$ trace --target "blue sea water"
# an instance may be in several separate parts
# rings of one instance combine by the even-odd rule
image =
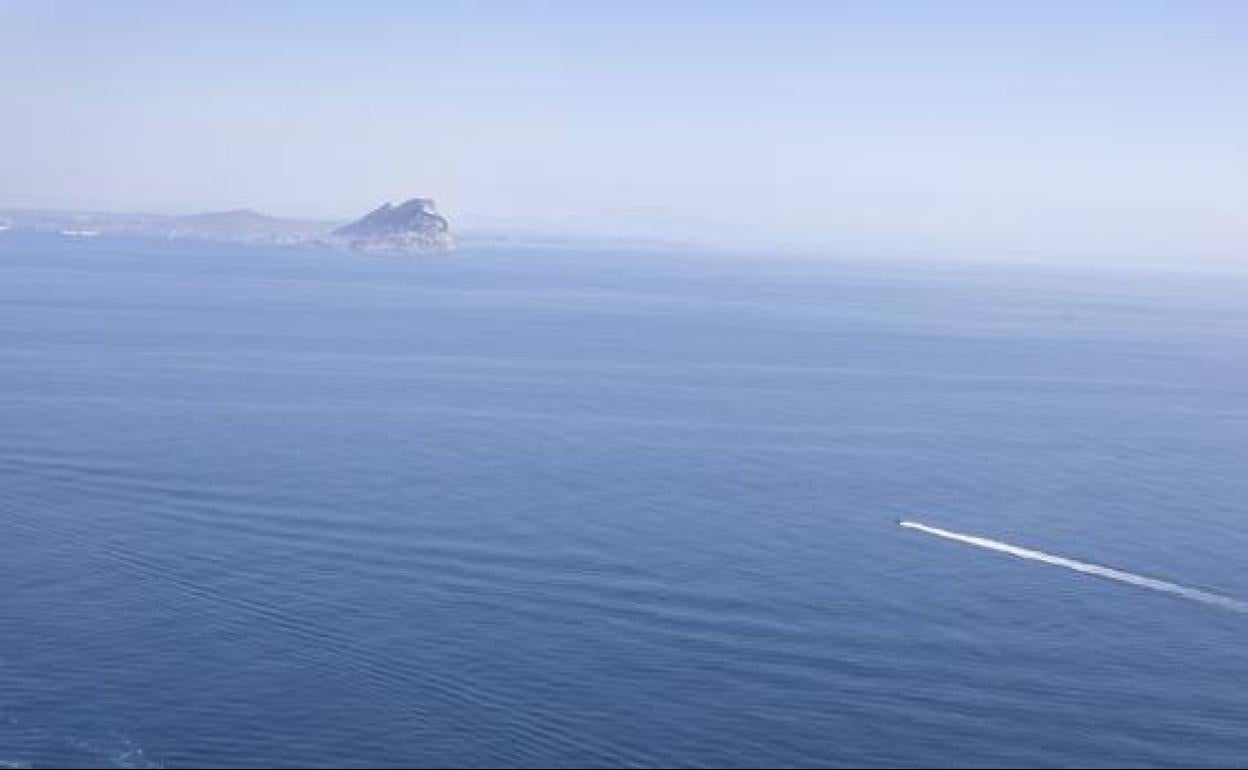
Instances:
[[[1020,766],[1237,766],[1248,762],[1248,615],[925,536],[896,526],[905,517],[1244,599],[1248,592],[1248,278],[1199,274],[774,259],[618,250],[472,248],[446,260],[405,261],[323,252],[0,234],[0,764],[15,766]]]

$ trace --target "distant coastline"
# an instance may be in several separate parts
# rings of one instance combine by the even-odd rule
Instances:
[[[464,247],[484,247],[600,250],[637,249],[648,251],[706,251],[707,244],[684,240],[615,234],[592,235],[526,227],[480,227],[454,230],[452,237],[433,248],[405,248],[409,236],[401,235],[397,244],[383,236],[375,241],[352,242],[351,237],[334,235],[341,230],[350,230],[372,214],[385,209],[385,205],[356,221],[273,217],[248,209],[181,215],[45,209],[0,209],[0,232],[32,233],[61,238],[130,237],[180,241],[266,246],[342,248],[380,254],[411,253],[415,254],[444,253]]]
[[[0,231],[31,231],[72,238],[119,236],[277,246],[325,246],[388,254],[415,255],[451,252],[456,247],[447,220],[438,214],[431,199],[417,197],[397,208],[388,203],[354,222],[274,217],[247,208],[186,215],[174,215],[34,209],[0,209]],[[376,222],[377,212],[394,210],[407,214]],[[418,200],[420,206],[403,209]]]

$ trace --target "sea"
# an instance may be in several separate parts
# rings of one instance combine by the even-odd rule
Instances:
[[[1248,765],[1248,617],[1235,602],[1248,599],[1248,276],[1226,272],[779,255],[658,247],[476,245],[444,258],[402,259],[341,252],[115,238],[71,238],[13,230],[0,234],[0,766],[7,767],[840,767],[1228,767]],[[1060,557],[1054,563],[898,525],[900,521]],[[1192,596],[1062,566],[1063,559],[1184,587]]]

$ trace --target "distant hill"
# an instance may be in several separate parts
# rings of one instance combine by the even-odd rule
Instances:
[[[330,239],[359,250],[383,253],[427,253],[446,252],[454,249],[454,241],[451,235],[448,221],[437,212],[433,200],[426,198],[414,198],[396,206],[388,202],[358,220],[333,231]]]
[[[341,222],[274,217],[246,208],[186,215],[168,215],[16,209],[0,211],[0,226],[77,236],[84,235],[118,235],[270,245],[333,245],[377,253],[416,254],[451,251],[455,246],[448,221],[436,212],[434,202],[427,198],[414,198],[397,207],[387,203],[353,223],[340,227]]]
[[[334,224],[326,221],[278,218],[260,213],[250,209],[237,209],[221,212],[214,212],[172,217],[166,224],[166,236],[174,238],[188,238],[204,240],[238,241],[260,243],[295,244],[314,241],[324,235]]]

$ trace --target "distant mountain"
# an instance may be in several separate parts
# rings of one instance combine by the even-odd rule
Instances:
[[[286,242],[294,243],[315,238],[325,232],[333,223],[316,220],[287,219],[265,215],[250,209],[237,209],[229,211],[205,213],[174,217],[168,222],[168,234],[172,237],[182,237],[219,240],[236,240]]]
[[[222,212],[214,212],[172,217],[162,223],[159,234],[170,238],[287,245],[295,245],[314,242],[332,227],[333,223],[317,220],[288,219],[265,215],[250,209],[236,209]]]
[[[272,217],[247,208],[178,216],[97,212],[34,210],[0,210],[0,226],[77,236],[84,235],[117,235],[270,245],[333,245],[370,252],[394,254],[418,254],[446,252],[455,248],[448,221],[436,212],[434,201],[426,198],[414,198],[397,207],[387,203],[359,220],[342,227],[339,222]]]
[[[436,212],[434,200],[426,198],[413,198],[397,206],[388,202],[356,221],[334,230],[330,237],[330,242],[337,242],[355,249],[372,252],[405,254],[446,252],[454,249],[454,243],[447,220]]]

